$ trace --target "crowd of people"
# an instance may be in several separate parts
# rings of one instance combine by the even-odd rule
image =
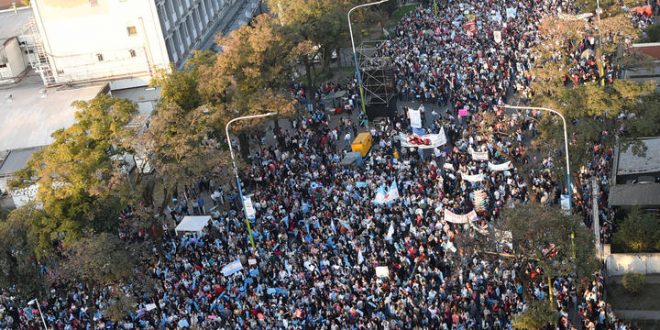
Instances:
[[[23,306],[7,291],[0,293],[0,328],[37,329],[43,320],[53,329],[132,329],[137,328],[172,329],[373,329],[510,329],[513,316],[526,310],[533,300],[547,300],[552,288],[559,316],[552,326],[558,329],[625,329],[602,299],[603,279],[598,275],[587,288],[581,288],[571,276],[557,277],[549,284],[537,264],[470,251],[464,243],[482,238],[498,219],[503,209],[532,202],[556,206],[565,187],[551,173],[561,152],[542,156],[527,154],[528,140],[536,135],[535,123],[542,114],[535,112],[507,113],[500,107],[509,92],[529,85],[530,46],[538,41],[536,29],[541,18],[566,9],[568,1],[548,0],[496,1],[468,1],[443,3],[441,17],[435,17],[432,8],[420,8],[405,17],[381,52],[395,63],[397,86],[402,99],[447,103],[455,109],[469,108],[467,119],[454,112],[435,114],[425,128],[431,133],[447,135],[445,144],[425,151],[402,147],[400,135],[412,132],[405,111],[369,128],[374,144],[363,164],[341,164],[360,125],[346,114],[337,123],[325,111],[328,94],[346,89],[350,107],[356,106],[356,85],[324,85],[312,93],[297,85],[293,91],[310,112],[273,130],[273,144],[264,144],[252,154],[241,175],[246,193],[250,192],[257,218],[250,221],[255,245],[250,242],[238,194],[202,179],[198,185],[184,188],[187,199],[175,195],[166,214],[176,223],[189,214],[214,214],[210,226],[202,235],[176,235],[173,226],[164,226],[163,243],[155,248],[145,271],[150,288],[135,284],[92,288],[81,284],[53,287],[47,295]],[[584,176],[599,176],[606,188],[608,150],[595,146],[594,155],[604,160],[587,165]],[[128,296],[132,302],[127,316],[113,320],[108,310]],[[373,203],[380,187],[395,187],[397,197],[387,203]],[[536,169],[523,175],[514,164],[534,164]],[[493,37],[494,30],[502,33],[500,42]],[[229,273],[226,265],[241,266]],[[468,25],[474,19],[475,33]],[[130,209],[123,215],[130,220]]]

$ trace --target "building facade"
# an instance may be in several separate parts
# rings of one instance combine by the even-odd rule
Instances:
[[[31,0],[34,18],[31,29],[39,38],[34,43],[34,49],[27,52],[34,52],[32,67],[41,75],[45,85],[65,84],[109,79],[112,89],[121,89],[147,85],[154,74],[163,70],[168,71],[173,63],[175,67],[181,67],[194,50],[215,34],[217,24],[236,3],[245,0]]]

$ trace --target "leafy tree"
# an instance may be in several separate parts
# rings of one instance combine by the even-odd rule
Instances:
[[[65,244],[63,250],[64,260],[53,273],[57,280],[66,283],[72,281],[80,281],[91,286],[98,285],[105,285],[128,279],[131,275],[133,266],[128,251],[124,249],[123,244],[117,236],[107,233],[102,233],[98,234],[90,234],[78,240]]]
[[[613,236],[614,243],[625,252],[634,252],[636,253],[660,251],[660,219],[652,214],[643,211],[638,208],[633,208]]]
[[[176,190],[179,183],[210,173],[214,167],[226,164],[227,159],[226,154],[218,148],[218,143],[208,137],[212,131],[214,115],[220,113],[220,110],[209,110],[209,106],[204,106],[187,111],[176,104],[164,102],[158,107],[153,115],[149,129],[142,138],[144,148],[156,170],[158,181],[163,190],[163,200],[160,205],[164,207],[172,194]]]
[[[35,253],[36,245],[35,238],[31,234],[30,222],[42,212],[34,207],[34,205],[28,205],[12,211],[6,219],[0,220],[0,262],[0,287],[7,288],[14,286],[18,295],[26,299],[34,296],[33,294],[42,288],[39,273],[39,268]]]
[[[225,45],[223,52],[212,65],[203,67],[200,71],[200,93],[211,107],[217,127],[225,128],[223,124],[236,117],[243,115],[273,112],[285,115],[294,111],[294,100],[287,88],[289,74],[294,62],[294,48],[297,46],[285,37],[280,27],[274,24],[273,19],[266,15],[260,15],[254,21],[253,26],[247,25],[235,30],[225,38],[221,38],[217,43]],[[239,137],[242,152],[250,151],[246,133],[259,120],[246,125],[244,121],[231,128],[243,128]]]
[[[299,0],[268,0],[268,4],[286,30],[288,35],[299,37],[301,42],[307,42],[318,47],[307,53],[303,53],[303,59],[309,79],[308,83],[314,85],[311,60],[317,55],[321,55],[324,70],[328,67],[331,51],[344,45],[348,39],[348,28],[346,15],[350,8],[358,2],[351,0],[319,0],[315,1]]]
[[[541,329],[545,328],[549,325],[554,325],[558,318],[557,310],[553,310],[548,301],[532,300],[527,309],[513,318],[512,324],[515,329]]]
[[[105,231],[115,229],[117,209],[107,206],[116,205],[114,188],[121,184],[122,177],[112,158],[122,155],[129,150],[128,145],[135,133],[126,127],[136,110],[135,105],[129,101],[113,98],[106,95],[100,95],[89,101],[77,101],[73,104],[79,111],[75,114],[76,122],[68,128],[56,131],[53,135],[54,140],[52,144],[34,154],[24,170],[18,171],[17,178],[11,185],[18,186],[38,185],[38,200],[43,206],[44,211],[39,218],[35,220],[33,234],[37,237],[39,253],[52,249],[52,240],[74,240],[86,229]]]
[[[646,282],[646,275],[639,273],[626,273],[623,278],[622,283],[626,291],[633,295],[638,295],[645,286]]]
[[[544,207],[533,205],[520,205],[513,208],[505,209],[502,215],[502,222],[498,224],[499,230],[510,231],[512,235],[512,242],[516,255],[524,260],[532,261],[542,268],[545,276],[549,278],[573,273],[577,273],[579,278],[587,278],[599,267],[595,257],[595,248],[593,234],[589,229],[583,226],[581,221],[573,216],[565,216],[557,207]]]
[[[191,58],[187,60],[182,70],[177,70],[173,69],[168,73],[154,79],[151,84],[157,86],[161,87],[161,99],[167,102],[172,102],[186,110],[190,110],[198,107],[203,104],[203,100],[198,90],[199,75],[200,68],[205,65],[211,65],[217,55],[211,51],[202,51],[194,50]]]

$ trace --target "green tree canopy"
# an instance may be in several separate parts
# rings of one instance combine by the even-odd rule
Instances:
[[[613,236],[613,240],[615,247],[622,250],[621,252],[632,252],[636,253],[649,252],[655,252],[660,251],[660,219],[653,214],[645,212],[637,208],[633,208],[626,218],[623,221],[618,229]]]
[[[532,261],[541,266],[547,276],[551,277],[570,274],[576,271],[580,278],[589,277],[599,266],[595,258],[595,247],[593,233],[583,225],[581,221],[573,216],[565,216],[557,207],[543,207],[535,205],[520,205],[513,208],[506,208],[502,215],[502,222],[498,224],[499,230],[510,231],[512,235],[512,242],[516,255],[524,259]]]
[[[122,184],[122,178],[115,160],[129,150],[129,144],[135,133],[126,127],[136,110],[134,103],[104,95],[100,95],[89,101],[76,101],[73,105],[79,110],[75,116],[75,123],[68,128],[59,130],[53,133],[54,143],[35,153],[25,168],[17,173],[17,178],[11,185],[20,186],[38,185],[37,199],[43,206],[44,214],[38,220],[40,231],[33,233],[38,236],[40,251],[50,249],[52,240],[58,239],[75,240],[84,229],[99,230],[112,230],[116,221],[115,215],[119,210],[115,206],[116,198],[114,188]]]

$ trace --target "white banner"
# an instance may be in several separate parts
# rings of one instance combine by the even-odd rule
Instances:
[[[446,209],[444,211],[444,217],[445,221],[456,224],[463,224],[467,223],[471,221],[476,221],[478,217],[475,211],[473,210],[466,214],[460,215],[454,213]]]
[[[251,220],[255,219],[256,213],[255,208],[254,210],[253,204],[250,197],[248,196],[243,196],[243,203],[246,217]]]
[[[415,110],[409,107],[408,111],[408,115],[410,120],[410,124],[412,128],[422,128],[421,110]]]
[[[517,14],[517,8],[513,7],[509,7],[511,8],[506,8],[506,14],[507,18],[516,18]]]
[[[509,161],[506,162],[501,164],[494,164],[490,162],[489,161],[488,166],[489,170],[494,171],[505,171],[511,168],[511,162]]]
[[[446,144],[447,142],[446,136],[443,127],[439,134],[435,134],[419,135],[411,134],[407,135],[402,133],[400,133],[401,146],[404,147],[409,148],[430,149],[439,147]]]
[[[478,151],[472,151],[471,154],[473,160],[478,161],[488,161],[489,159],[489,155],[488,151],[476,152]]]
[[[480,182],[484,180],[484,178],[483,174],[480,173],[480,174],[469,175],[465,173],[461,173],[461,176],[463,180],[470,182]]]

